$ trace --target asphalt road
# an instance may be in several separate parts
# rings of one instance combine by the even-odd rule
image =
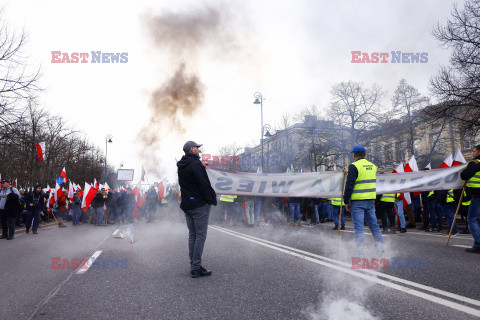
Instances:
[[[13,241],[0,240],[0,266],[2,297],[0,301],[0,319],[303,319],[480,319],[480,255],[464,253],[464,248],[473,244],[472,236],[455,236],[447,249],[445,236],[409,229],[408,234],[385,235],[386,253],[381,255],[374,249],[372,236],[366,232],[366,259],[389,259],[388,269],[352,270],[353,231],[351,222],[347,222],[347,230],[341,232],[339,240],[330,223],[317,226],[290,227],[283,225],[268,225],[252,229],[241,226],[229,227],[218,225],[210,226],[203,259],[204,266],[213,271],[212,276],[196,279],[189,278],[186,224],[159,220],[151,225],[138,220],[134,225],[111,225],[103,228],[87,225],[43,228],[38,235],[17,234]],[[59,260],[86,259],[98,254],[97,262],[87,270],[57,268],[67,265]],[[393,270],[392,258],[422,263],[415,268],[405,265]],[[120,233],[126,236],[121,240]]]

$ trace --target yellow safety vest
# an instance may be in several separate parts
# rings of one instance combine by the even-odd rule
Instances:
[[[449,190],[447,193],[446,201],[447,203],[451,203],[454,202],[454,194],[453,190]]]
[[[343,200],[340,198],[331,198],[331,201],[332,205],[336,206],[340,206],[345,205]]]
[[[468,182],[467,186],[470,188],[480,188],[480,171],[477,171],[474,176],[468,180]],[[473,161],[476,162],[478,164],[479,161],[476,159]]]
[[[427,194],[427,198],[431,197],[434,193],[434,191],[430,191],[428,195]]]
[[[383,194],[380,200],[380,201],[384,202],[388,202],[391,203],[395,202],[395,194]]]
[[[220,201],[229,202],[234,202],[234,200],[238,197],[235,195],[221,195],[220,197]]]
[[[372,200],[376,198],[376,177],[377,167],[372,163],[364,159],[359,159],[353,163],[358,171],[358,176],[356,180],[351,198],[351,200]]]
[[[464,206],[469,206],[471,204],[471,200],[467,201],[463,201],[462,204]],[[467,195],[465,191],[464,192],[464,197],[468,196]]]

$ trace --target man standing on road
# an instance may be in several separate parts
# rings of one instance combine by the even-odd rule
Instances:
[[[472,197],[467,217],[467,221],[470,232],[474,239],[474,244],[472,248],[467,248],[465,252],[474,253],[480,253],[480,228],[478,223],[480,218],[480,145],[478,145],[473,148],[473,156],[474,158],[461,173],[460,177],[464,180],[468,180],[468,194]]]
[[[185,154],[177,164],[179,183],[181,190],[181,201],[180,208],[184,211],[189,232],[189,254],[191,266],[191,277],[196,278],[211,275],[211,272],[202,267],[202,263],[201,259],[207,234],[208,223],[211,205],[217,205],[216,195],[211,185],[205,168],[200,161],[199,149],[202,145],[188,140],[183,147]]]
[[[365,159],[366,151],[363,146],[357,145],[352,150],[354,161],[348,168],[348,172],[344,195],[344,199],[346,210],[350,211],[354,224],[354,236],[356,244],[356,248],[355,253],[359,255],[363,255],[364,241],[364,221],[366,221],[373,235],[376,244],[376,248],[383,252],[383,239],[381,231],[377,223],[377,219],[375,213],[376,185],[376,177],[377,167],[372,163]],[[344,168],[344,172],[347,172],[347,168]]]
[[[15,222],[16,218],[11,218],[8,214],[5,209],[5,205],[7,201],[7,196],[11,193],[15,193],[20,198],[20,194],[17,189],[10,186],[9,180],[2,180],[2,188],[0,191],[0,217],[2,228],[2,234],[0,237],[0,239],[6,238],[9,239],[13,239],[13,236],[15,228]]]

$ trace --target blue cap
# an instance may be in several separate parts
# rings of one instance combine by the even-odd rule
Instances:
[[[366,149],[361,145],[357,145],[353,147],[352,153],[356,153],[357,154],[366,153]]]

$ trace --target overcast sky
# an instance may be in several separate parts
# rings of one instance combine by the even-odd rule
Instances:
[[[71,125],[80,130],[95,144],[104,149],[106,134],[112,134],[114,143],[108,146],[108,162],[118,168],[121,162],[139,177],[142,164],[152,157],[161,160],[156,174],[147,168],[150,182],[168,176],[172,182],[176,175],[175,158],[181,158],[183,143],[188,139],[204,144],[204,152],[215,154],[221,146],[233,143],[244,146],[260,140],[260,109],[253,104],[255,91],[260,91],[264,97],[264,122],[274,127],[284,112],[295,113],[313,104],[325,111],[330,101],[329,89],[336,83],[349,80],[380,84],[388,93],[383,102],[385,108],[391,107],[391,96],[400,79],[404,78],[423,93],[428,95],[428,82],[440,65],[448,63],[449,51],[440,47],[431,34],[434,24],[446,22],[455,1],[450,0],[360,1],[158,1],[73,1],[3,0],[8,24],[19,32],[24,28],[30,36],[27,51],[33,64],[42,64],[43,75],[41,82],[46,90],[40,94],[40,103],[52,113],[62,115]],[[204,91],[202,103],[192,116],[180,118],[183,130],[172,130],[165,124],[160,146],[148,149],[139,148],[138,133],[149,122],[151,93],[173,76],[181,61],[187,64],[186,73],[197,75]],[[183,48],[180,53],[155,41],[147,22],[154,17],[196,17],[204,15],[210,9],[220,14],[221,30],[216,29],[208,40],[194,48]],[[365,52],[428,52],[428,64],[351,64],[353,50]],[[128,63],[120,64],[53,64],[51,51],[71,52],[128,52]]]

